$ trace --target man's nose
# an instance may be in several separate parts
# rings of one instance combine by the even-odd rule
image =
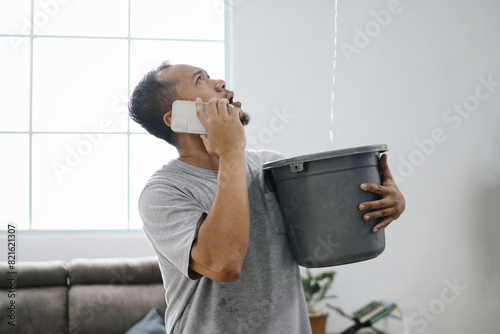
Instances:
[[[216,81],[216,90],[219,92],[224,91],[226,86],[226,84],[224,80],[220,79],[219,79],[217,80]]]

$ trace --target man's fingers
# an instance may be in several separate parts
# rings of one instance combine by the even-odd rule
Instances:
[[[391,172],[390,171],[388,163],[388,159],[387,154],[385,154],[381,156],[380,161],[380,167],[382,175],[383,184],[384,184],[388,181],[393,181],[393,177]]]
[[[363,211],[366,210],[374,210],[386,207],[389,207],[391,204],[390,200],[384,198],[379,200],[368,202],[364,202],[360,204],[359,205],[359,209]]]
[[[373,227],[372,231],[375,232],[376,232],[383,228],[386,228],[394,219],[390,217],[388,217]]]
[[[208,151],[209,142],[208,139],[208,135],[206,134],[201,134],[200,136],[203,142],[207,148]]]
[[[359,209],[363,211],[366,210],[374,210],[363,215],[363,220],[368,221],[379,218],[382,220],[374,226],[372,230],[376,232],[382,228],[387,227],[391,222],[399,217],[405,208],[405,200],[396,185],[388,166],[387,156],[385,153],[380,159],[380,168],[383,180],[382,185],[379,185],[371,183],[364,183],[360,186],[362,190],[384,196],[382,199],[359,204]]]
[[[371,183],[364,183],[360,186],[362,190],[374,193],[381,195],[386,195],[390,193],[390,190],[386,187],[384,186]]]
[[[213,97],[208,102],[208,108],[209,116],[210,118],[215,117],[218,113],[218,106],[219,98]]]
[[[383,217],[387,217],[394,216],[397,212],[396,208],[392,207],[388,207],[390,208],[383,208],[383,209],[370,212],[363,215],[363,219],[366,221],[370,221],[370,220],[379,218]],[[394,220],[397,217],[393,217]]]
[[[230,117],[233,117],[239,120],[240,119],[240,115],[241,109],[237,107],[232,107],[230,111],[228,108],[228,110]]]
[[[224,118],[229,116],[228,109],[227,111],[229,102],[226,98],[223,98],[218,101],[217,107],[219,115]]]
[[[197,116],[203,125],[208,118],[204,110],[204,106],[203,102],[200,98],[196,98],[196,112]]]

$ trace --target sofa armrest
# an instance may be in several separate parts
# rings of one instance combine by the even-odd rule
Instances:
[[[0,308],[8,313],[7,317],[2,317],[0,324],[0,333],[21,333],[25,334],[36,333],[47,333],[60,334],[67,333],[67,316],[68,308],[67,297],[68,289],[66,265],[63,261],[52,261],[48,262],[19,262],[12,271],[5,263],[0,264]]]

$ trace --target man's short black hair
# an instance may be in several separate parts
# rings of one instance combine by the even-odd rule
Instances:
[[[176,88],[178,80],[169,80],[165,81],[158,79],[158,74],[172,65],[166,60],[158,68],[147,73],[138,84],[135,88],[129,102],[129,116],[136,122],[153,135],[168,142],[172,145],[176,146],[176,136],[169,126],[166,125],[163,119],[164,114],[171,110],[173,102],[179,98]]]

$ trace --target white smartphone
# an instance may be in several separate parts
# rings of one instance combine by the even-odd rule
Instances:
[[[172,131],[179,133],[206,134],[206,132],[202,124],[198,118],[196,114],[196,102],[194,101],[177,100],[173,102],[172,109],[172,114],[171,127]],[[204,101],[204,108],[207,115],[208,115],[208,103]],[[228,105],[228,112],[234,106]]]

